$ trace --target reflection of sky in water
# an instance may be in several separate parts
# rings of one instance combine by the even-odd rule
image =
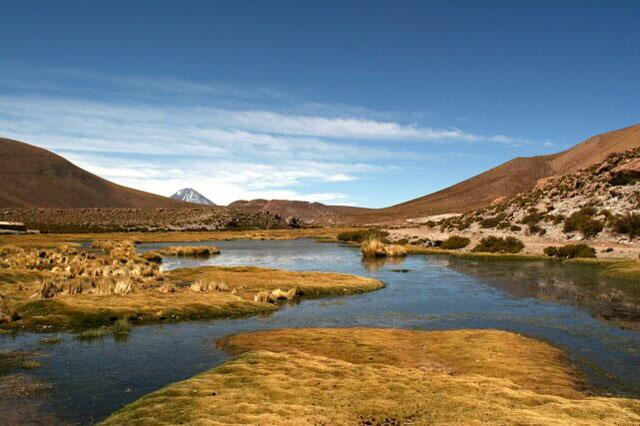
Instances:
[[[214,242],[222,251],[221,255],[205,259],[167,259],[164,266],[168,268],[204,265],[252,265],[300,270],[321,270],[360,274],[375,277],[385,282],[387,287],[378,291],[354,296],[308,300],[294,306],[286,306],[272,315],[238,319],[136,327],[126,341],[116,342],[110,337],[100,341],[80,342],[65,334],[63,343],[50,347],[38,346],[39,335],[0,336],[0,349],[21,348],[38,348],[46,353],[43,367],[33,371],[34,375],[54,383],[54,392],[42,399],[45,409],[52,410],[61,418],[84,423],[102,418],[126,403],[169,383],[186,378],[228,359],[228,355],[215,347],[214,341],[226,335],[243,331],[289,327],[324,326],[334,327],[355,326],[401,327],[427,329],[498,328],[524,333],[568,349],[572,358],[589,377],[591,383],[612,392],[640,395],[640,332],[625,330],[593,317],[608,308],[599,296],[613,284],[596,282],[593,273],[579,268],[543,262],[482,262],[439,256],[410,256],[398,262],[363,263],[357,249],[309,240],[291,241],[234,241]],[[142,244],[140,250],[154,249],[158,245]]]

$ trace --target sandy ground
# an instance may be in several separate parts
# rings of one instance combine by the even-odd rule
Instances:
[[[596,248],[598,258],[615,258],[638,259],[640,255],[640,242],[633,244],[623,244],[616,241],[565,240],[544,236],[530,236],[514,235],[513,233],[494,229],[480,230],[469,230],[449,232],[441,232],[436,229],[431,229],[427,227],[407,227],[405,228],[391,229],[389,238],[393,241],[404,239],[416,239],[445,240],[452,235],[457,235],[469,238],[471,242],[468,247],[461,251],[469,251],[483,238],[490,236],[504,237],[509,236],[514,236],[522,241],[526,245],[521,254],[527,254],[542,255],[544,247],[551,246],[556,246],[574,243],[584,243]],[[604,252],[609,248],[613,248],[612,252]]]

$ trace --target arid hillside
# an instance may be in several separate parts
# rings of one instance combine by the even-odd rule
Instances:
[[[321,224],[328,225],[346,222],[350,216],[368,213],[371,209],[343,206],[330,206],[316,202],[281,200],[274,200],[256,199],[251,201],[240,200],[230,203],[228,207],[244,211],[248,211],[275,214],[285,219],[289,219],[296,218],[308,224]]]
[[[520,193],[532,190],[540,178],[564,175],[603,162],[609,154],[626,151],[640,146],[640,124],[595,136],[565,151],[551,155],[523,158],[516,158],[481,174],[435,193],[386,208],[370,211],[356,215],[353,219],[359,222],[376,222],[421,217],[446,213],[465,213],[488,205],[495,200],[504,197],[508,199]]]
[[[49,151],[24,143],[0,137],[0,208],[29,207],[81,208],[90,207],[170,207],[191,206],[190,204],[118,185],[87,172],[61,157]]]
[[[300,201],[270,200],[237,201],[230,205],[244,210],[274,213],[284,217],[296,217],[308,223],[321,224],[347,223],[362,224],[404,222],[404,220],[448,213],[466,213],[484,207],[501,198],[510,199],[521,193],[532,190],[540,179],[568,174],[603,162],[609,154],[623,152],[640,146],[640,124],[595,136],[565,151],[556,154],[524,158],[518,157],[485,172],[440,191],[409,201],[382,209],[373,209],[338,206],[329,206],[319,203],[312,203]]]

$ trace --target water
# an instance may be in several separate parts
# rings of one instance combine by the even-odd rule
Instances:
[[[216,242],[223,254],[207,259],[167,259],[164,268],[210,265],[250,265],[298,270],[334,271],[370,276],[386,282],[387,288],[366,294],[303,301],[299,304],[284,307],[272,315],[239,319],[144,326],[135,328],[126,340],[116,341],[111,337],[91,342],[82,342],[63,334],[63,343],[45,347],[37,342],[43,335],[25,333],[15,336],[0,336],[0,350],[19,349],[43,351],[43,366],[28,374],[53,384],[53,390],[30,400],[38,404],[23,410],[38,418],[53,414],[58,422],[89,423],[103,418],[123,405],[167,384],[190,377],[225,361],[230,356],[214,346],[217,339],[237,332],[288,327],[334,327],[357,326],[397,327],[421,329],[496,328],[523,333],[567,349],[573,362],[585,373],[591,385],[602,393],[640,397],[640,332],[618,326],[638,326],[640,299],[637,288],[622,282],[596,280],[592,269],[546,262],[485,262],[441,256],[410,256],[399,262],[363,263],[356,249],[336,244],[320,243],[310,240],[290,241],[236,241]],[[6,401],[0,410],[20,410],[19,402]],[[140,251],[154,249],[162,244],[142,244]]]

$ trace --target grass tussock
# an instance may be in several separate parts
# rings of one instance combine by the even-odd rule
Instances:
[[[154,279],[128,280],[102,277],[98,279],[86,277],[65,280],[49,270],[28,270],[0,269],[0,325],[0,329],[60,330],[82,331],[92,329],[85,337],[94,338],[93,334],[113,333],[108,328],[112,326],[114,318],[129,318],[135,324],[230,317],[271,312],[278,308],[273,303],[278,300],[287,300],[294,297],[318,297],[332,295],[348,295],[381,288],[383,284],[376,280],[350,275],[315,272],[293,272],[273,269],[238,267],[206,267],[175,270],[157,275]],[[255,296],[262,291],[269,292],[263,303],[255,300]]]
[[[471,251],[478,253],[482,252],[489,253],[519,253],[524,248],[524,244],[519,239],[509,236],[504,238],[500,237],[491,236],[481,239],[479,244],[474,247]]]
[[[93,340],[102,338],[111,335],[117,336],[118,335],[128,334],[132,330],[133,326],[129,320],[125,318],[121,318],[117,320],[110,326],[103,326],[89,329],[76,334],[76,338],[80,340]]]
[[[389,244],[384,243],[378,239],[369,239],[362,243],[361,248],[361,252],[364,258],[387,257],[401,257],[407,255],[407,248],[401,245]]]
[[[158,254],[163,256],[186,257],[207,257],[220,254],[220,250],[214,246],[169,246],[161,249],[153,253]]]
[[[549,246],[544,249],[545,254],[550,257],[554,257],[563,259],[584,258],[596,258],[596,250],[592,247],[585,244],[569,244],[562,246],[558,247],[554,246]]]
[[[471,243],[469,238],[453,235],[443,241],[440,247],[446,250],[454,250],[461,249],[466,247]]]
[[[39,344],[44,345],[54,345],[58,344],[62,342],[62,338],[59,336],[52,336],[50,337],[46,337],[42,338],[39,340]]]
[[[466,424],[487,423],[532,424],[634,424],[640,421],[639,401],[633,399],[586,397],[579,389],[579,384],[562,351],[547,344],[512,333],[494,330],[418,331],[390,329],[290,329],[241,334],[222,340],[221,346],[238,354],[236,358],[218,367],[150,394],[114,413],[103,424],[161,423],[182,424],[194,423],[257,424]]]

